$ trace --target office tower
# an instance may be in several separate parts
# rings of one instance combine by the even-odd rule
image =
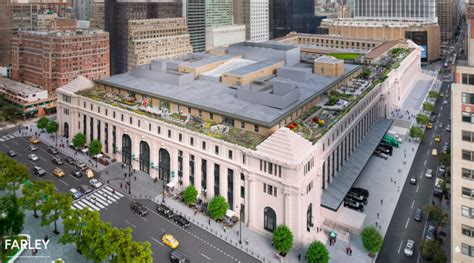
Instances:
[[[436,0],[412,0],[408,1],[404,0],[355,0],[354,7],[354,18],[359,19],[393,20],[429,21],[436,21]]]
[[[443,41],[448,41],[452,38],[455,31],[459,23],[459,0],[437,0],[437,11],[438,23],[440,27],[441,39]]]
[[[233,0],[205,0],[205,15],[206,19],[205,24],[206,27],[212,27],[232,25],[233,23]]]
[[[180,0],[156,0],[152,1],[142,0],[135,1],[119,0],[105,0],[105,30],[110,33],[110,69],[111,75],[118,74],[126,72],[128,68],[127,64],[128,52],[127,44],[128,42],[128,21],[132,20],[158,18],[167,18],[180,17],[182,14],[182,4]]]
[[[258,42],[265,41],[269,39],[269,0],[234,0],[234,24],[244,24],[246,27],[246,39],[250,41]]]
[[[93,0],[73,0],[74,11],[75,11],[78,20],[84,20],[88,21],[91,19],[93,10]]]
[[[105,4],[104,0],[95,0],[93,1],[92,12],[90,22],[90,27],[92,28],[105,30]]]
[[[186,15],[186,21],[188,26],[188,30],[190,37],[191,44],[193,48],[193,52],[200,52],[205,51],[205,26],[206,22],[205,9],[205,0],[187,0]]]
[[[12,79],[39,86],[47,90],[49,94],[54,94],[55,89],[65,85],[80,75],[84,76],[92,80],[107,77],[109,76],[109,33],[98,30],[96,31],[90,30],[84,31],[51,31],[47,32],[33,31],[22,31],[12,41]]]
[[[133,20],[129,20],[128,25],[128,31],[129,35],[128,39],[128,71],[134,67],[139,65],[148,64],[157,59],[174,59],[193,52],[192,48],[190,44],[190,37],[188,33],[185,18],[168,18],[164,19],[155,19]]]
[[[316,17],[314,14],[314,0],[272,0],[270,6],[271,18],[270,25],[272,32],[272,37],[275,38],[281,37],[287,35],[290,31],[295,31],[299,33],[315,33],[318,26],[322,19],[322,17]]]

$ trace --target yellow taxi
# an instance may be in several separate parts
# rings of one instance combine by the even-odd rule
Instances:
[[[436,136],[435,134],[434,140],[437,144],[438,143],[441,141],[441,137],[438,133]]]
[[[162,242],[166,245],[173,249],[176,249],[179,245],[179,243],[177,239],[175,238],[170,234],[164,234],[162,237]]]
[[[39,138],[37,137],[30,137],[29,142],[33,144],[39,144],[40,142]]]
[[[61,178],[62,176],[63,178],[65,174],[63,170],[58,167],[54,169],[53,174],[54,175]]]
[[[432,149],[432,155],[433,157],[437,157],[438,156],[438,152],[437,149]]]
[[[90,168],[88,168],[85,170],[85,174],[88,179],[89,177],[89,179],[94,177],[94,173],[93,172]]]
[[[428,123],[426,127],[428,129],[432,129],[432,123]]]

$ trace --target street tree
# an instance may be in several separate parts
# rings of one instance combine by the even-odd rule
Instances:
[[[428,102],[424,102],[426,103],[423,103],[423,110],[427,112],[432,112],[434,109],[434,105]]]
[[[427,115],[423,114],[417,114],[416,116],[416,120],[418,124],[423,125],[427,125],[429,122],[429,117]]]
[[[362,77],[365,79],[368,79],[371,75],[372,74],[370,69],[366,68],[365,68],[362,73]]]
[[[208,204],[208,210],[211,218],[215,220],[220,219],[222,219],[225,215],[228,209],[228,204],[225,198],[219,195],[218,195],[211,199],[211,200]]]
[[[49,121],[46,127],[46,130],[48,134],[55,134],[56,145],[57,147],[57,134],[59,127],[59,123],[53,120],[51,121]]]
[[[439,163],[448,167],[449,165],[450,167],[451,161],[450,163],[451,159],[450,151],[449,151],[445,153],[441,153],[438,158]]]
[[[18,190],[21,183],[25,182],[29,177],[29,173],[28,169],[25,165],[18,162],[17,160],[9,158],[6,154],[0,153],[0,189],[5,189],[9,190],[16,195],[16,190]]]
[[[432,218],[433,218],[437,226],[442,228],[446,226],[449,221],[448,220],[448,214],[443,211],[439,206],[434,205],[430,205],[424,208],[425,212]]]
[[[437,100],[435,99],[439,98],[439,92],[432,90],[431,92],[430,90],[428,94],[429,98]]]
[[[423,138],[424,134],[423,130],[419,127],[416,127],[414,126],[410,128],[409,133],[410,137],[412,137],[412,138],[421,140]]]
[[[63,226],[64,232],[62,236],[60,237],[59,242],[62,244],[75,243],[77,251],[81,251],[83,246],[88,246],[84,238],[84,229],[86,225],[90,222],[96,221],[99,217],[99,212],[87,209],[70,209],[62,216],[63,220]]]
[[[129,227],[125,228],[121,229],[117,228],[113,228],[110,234],[110,240],[112,244],[112,249],[111,262],[118,262],[118,256],[122,247],[124,247],[131,238],[132,229]]]
[[[18,235],[23,229],[24,218],[24,214],[21,208],[18,200],[16,196],[12,194],[8,194],[0,197],[0,236],[3,237],[6,235]]]
[[[89,144],[88,150],[90,157],[93,157],[97,155],[102,152],[102,143],[98,140],[91,140]],[[97,164],[98,158],[96,158],[96,166],[97,168]]]
[[[67,193],[57,192],[47,198],[43,203],[41,207],[41,211],[42,213],[41,217],[42,221],[41,220],[41,225],[49,225],[54,222],[54,233],[59,235],[59,231],[57,229],[57,221],[63,214],[67,214],[69,210],[71,210],[72,201],[72,197],[71,193]]]
[[[293,234],[289,228],[285,225],[280,225],[273,231],[272,240],[273,246],[279,251],[280,255],[285,256],[291,249],[293,245]]]
[[[143,242],[139,242],[131,240],[129,243],[128,248],[126,248],[127,253],[127,257],[126,258],[130,261],[125,261],[128,262],[138,262],[149,263],[153,262],[152,254],[151,245],[148,241]]]
[[[368,251],[370,256],[374,256],[375,254],[379,252],[382,246],[383,239],[382,236],[375,226],[370,225],[363,229],[361,236],[364,248]]]
[[[308,248],[306,254],[308,262],[309,263],[328,263],[329,261],[329,253],[327,249],[324,244],[319,241],[313,241]]]
[[[10,104],[5,104],[7,105],[2,106],[0,110],[1,111],[2,119],[6,121],[11,123],[15,123],[20,119],[23,117],[23,111],[18,107],[14,105]]]
[[[78,133],[73,137],[72,142],[76,150],[82,148],[83,148],[86,143],[86,136],[82,133]]]
[[[30,181],[22,187],[22,191],[23,195],[20,199],[20,202],[24,208],[34,211],[34,217],[38,218],[37,210],[41,209],[42,204],[45,199],[53,195],[55,191],[55,187],[53,183],[49,181]]]
[[[435,240],[424,240],[421,244],[421,253],[423,258],[432,262],[440,263],[444,263],[447,262],[447,258],[445,252],[444,254],[444,250],[439,242]]]
[[[42,130],[46,129],[47,126],[49,122],[49,119],[43,116],[44,117],[42,117],[36,122],[37,126],[37,128]]]
[[[183,192],[183,200],[186,205],[190,205],[196,203],[197,199],[198,192],[194,186],[193,185],[189,185]]]

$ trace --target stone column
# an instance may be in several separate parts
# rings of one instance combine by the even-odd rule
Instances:
[[[290,192],[285,190],[283,191],[284,197],[284,224],[288,226],[292,225],[291,224],[290,220],[291,216],[291,211],[290,196]],[[278,225],[278,222],[277,223]]]
[[[246,205],[245,210],[245,218],[248,226],[253,227],[255,227],[255,224],[256,216],[254,212],[254,206],[250,201],[251,198],[254,198],[254,188],[255,182],[253,178],[249,178],[248,173],[246,176],[246,180],[247,188],[245,202]]]
[[[183,187],[186,188],[189,184],[190,186],[190,180],[189,175],[190,177],[189,168],[189,154],[185,152],[183,152]]]
[[[196,188],[200,197],[203,197],[202,193],[201,182],[201,157],[200,159],[197,155],[193,155],[195,156],[194,165],[195,177],[194,175],[195,180],[194,185],[195,183],[195,188]]]
[[[238,214],[240,210],[241,198],[240,197],[240,189],[241,183],[240,174],[238,170],[235,170],[234,173],[233,189],[233,193],[234,207],[230,208],[232,210]]]
[[[220,168],[220,195],[224,197],[227,201],[227,167],[223,165],[221,165]]]
[[[209,200],[214,196],[214,163],[208,160],[207,163],[207,186],[206,184],[207,191],[206,195]]]
[[[174,182],[178,183],[178,150],[174,148],[171,148],[170,151],[170,163],[171,161],[170,168],[171,168],[170,175],[170,182]],[[172,177],[172,174],[174,174],[174,177]]]

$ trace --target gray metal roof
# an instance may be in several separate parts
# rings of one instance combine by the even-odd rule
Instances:
[[[139,93],[144,94],[186,106],[193,107],[253,123],[266,127],[272,127],[282,120],[286,116],[294,112],[299,109],[301,105],[321,94],[348,75],[360,67],[356,65],[344,64],[345,72],[344,76],[338,77],[328,77],[311,74],[311,77],[304,81],[296,81],[278,77],[273,79],[293,83],[300,89],[300,97],[298,101],[292,105],[284,109],[278,109],[237,99],[237,91],[221,83],[199,79],[195,80],[188,84],[184,84],[180,86],[172,85],[142,77],[133,76],[129,72],[98,80],[96,82],[118,87]]]
[[[373,153],[375,149],[382,139],[384,135],[391,125],[393,120],[380,118],[367,135],[362,141],[359,147],[357,147],[347,162],[343,165],[341,170],[337,173],[333,180],[324,191],[321,200],[321,206],[322,206],[336,212],[352,186],[357,179]]]
[[[314,61],[328,63],[336,63],[340,61],[342,61],[331,56],[322,56],[318,58]]]
[[[220,56],[195,56],[188,58],[191,60],[182,59],[184,60],[178,59],[172,61],[177,61],[182,62],[181,65],[184,65],[190,67],[198,67],[213,63],[222,61],[226,61],[236,57],[235,55],[224,55]]]
[[[281,50],[290,50],[298,47],[295,45],[289,44],[285,44],[275,41],[267,41],[265,42],[242,42],[234,44],[230,45],[232,46],[245,46],[252,47],[265,48]]]
[[[239,68],[226,72],[225,73],[233,75],[242,76],[252,73],[271,66],[281,62],[284,62],[284,60],[274,59],[267,59],[262,61],[261,61]]]

